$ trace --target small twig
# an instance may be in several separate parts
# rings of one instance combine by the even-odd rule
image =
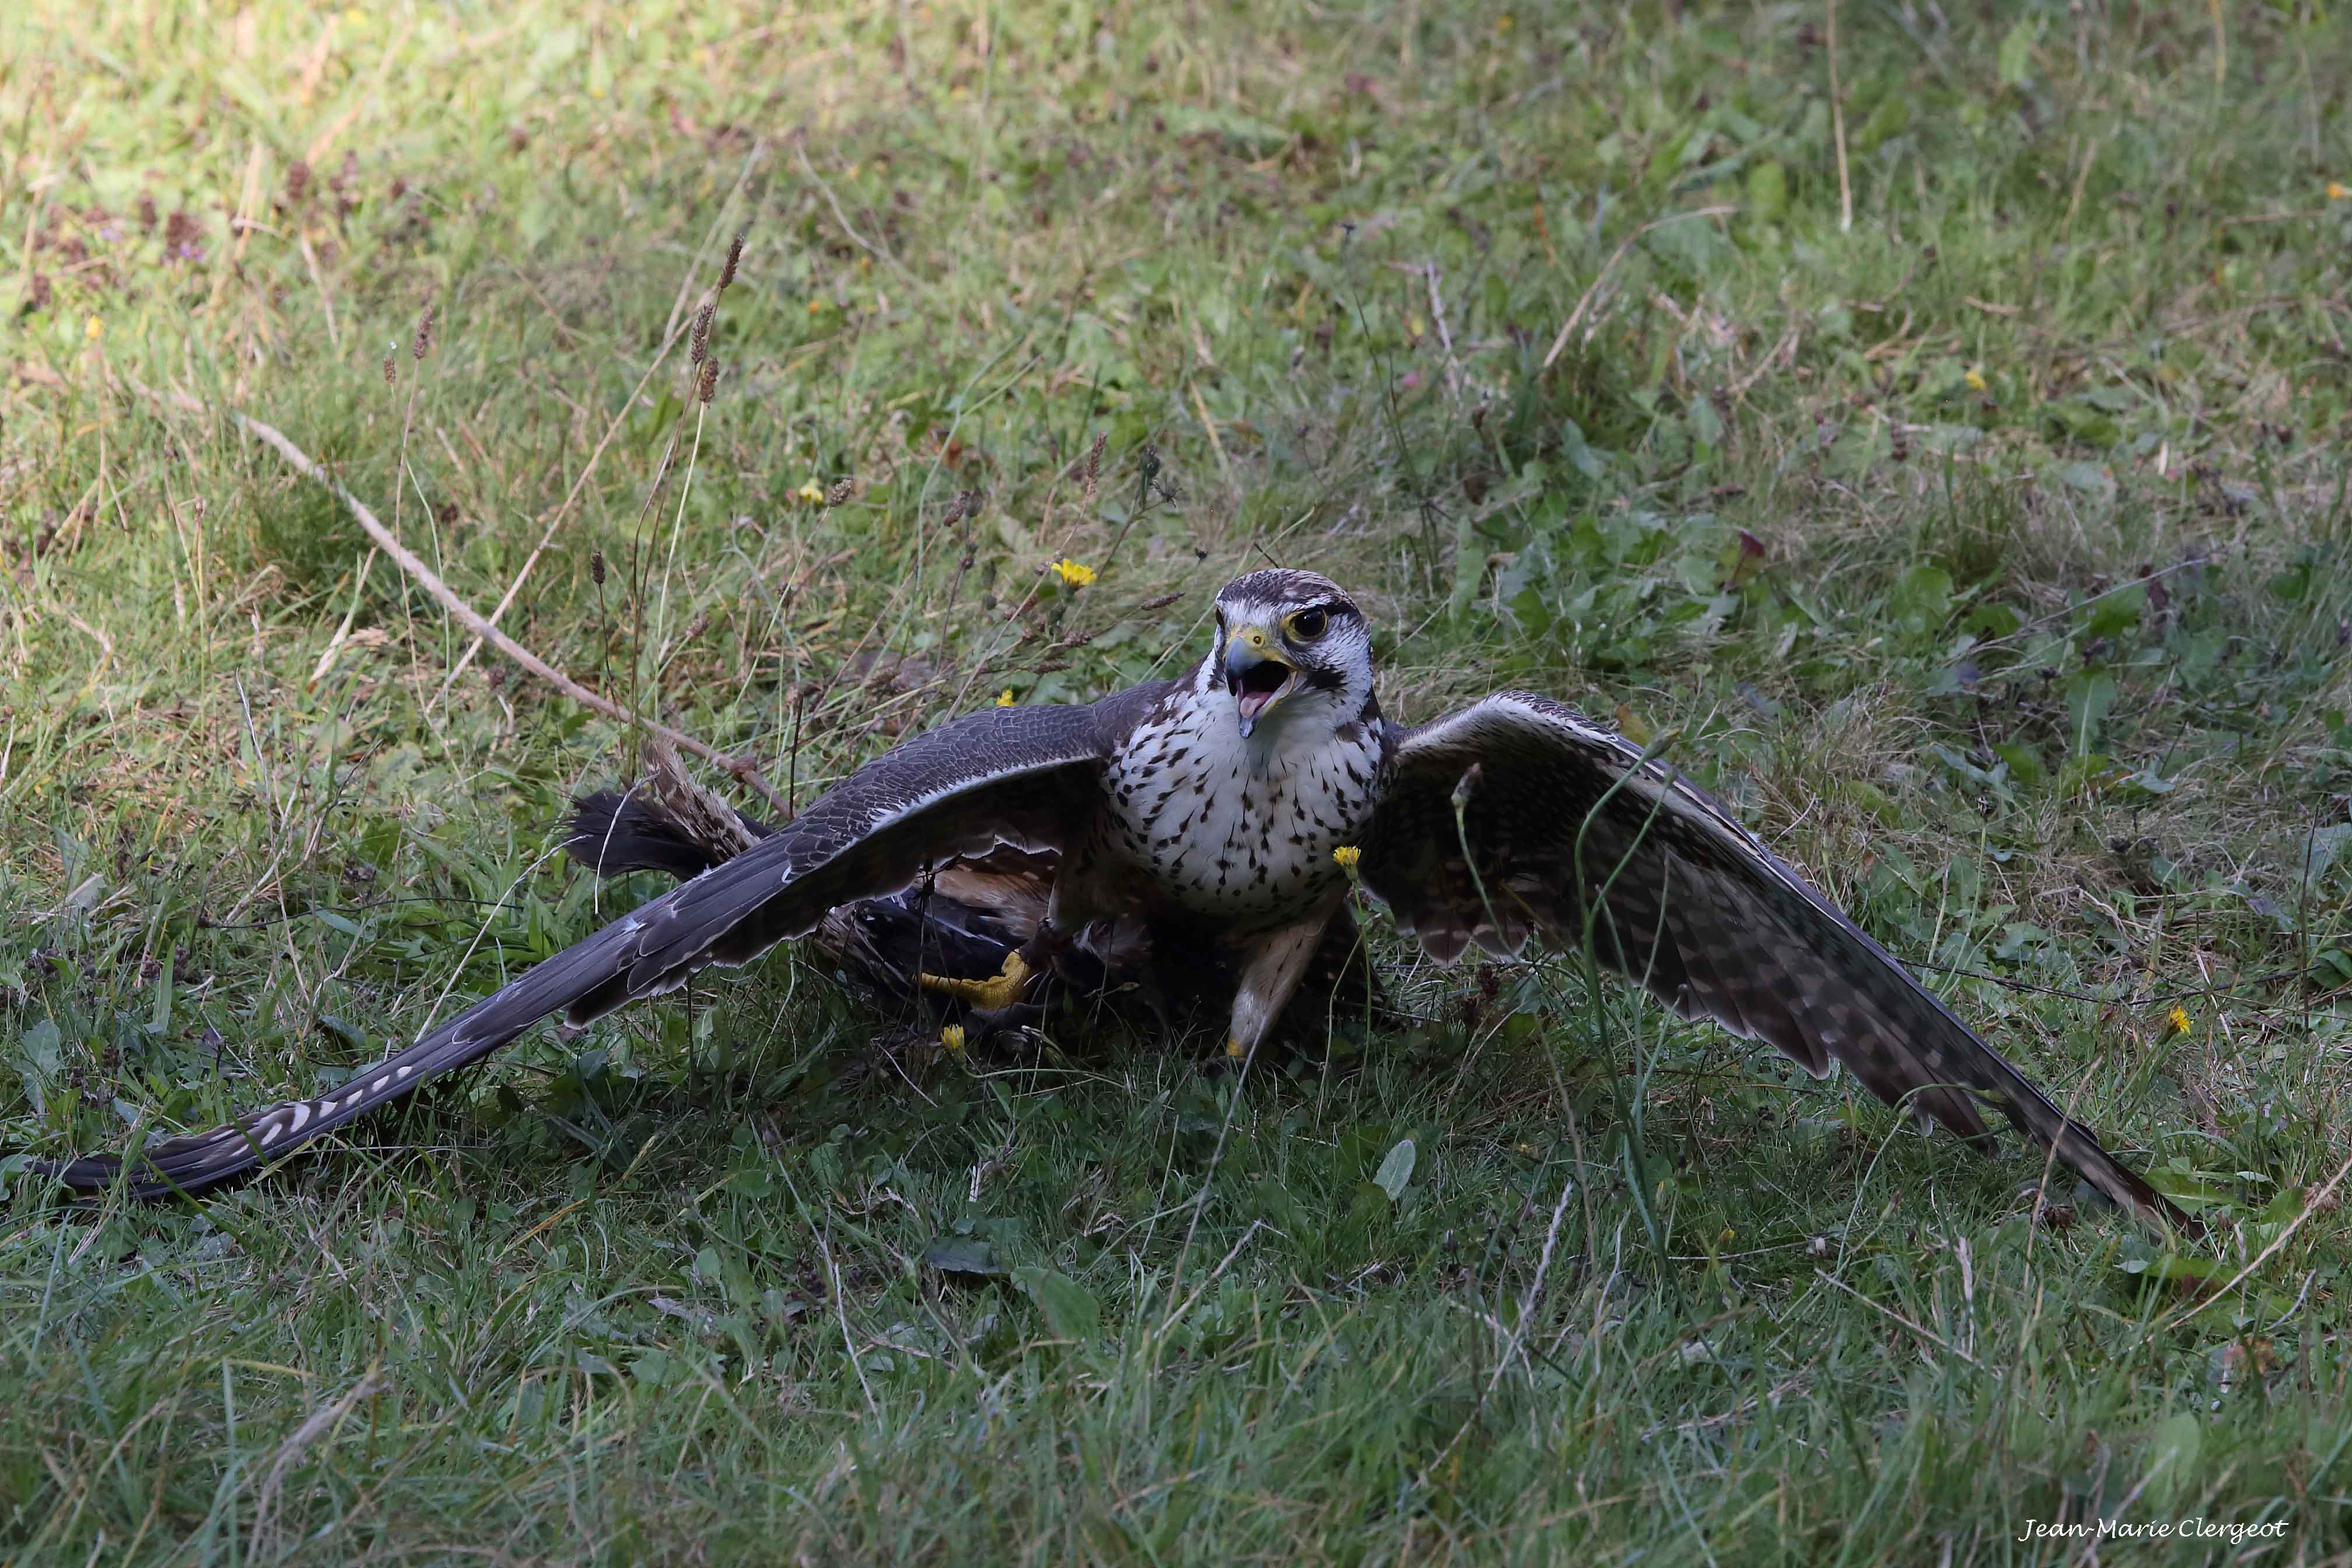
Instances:
[[[276,427],[230,409],[228,419],[248,434],[276,449],[296,471],[327,488],[343,505],[376,545],[415,580],[460,624],[514,663],[582,705],[619,722],[642,728],[727,771],[782,811],[786,804],[749,759],[727,755],[694,737],[640,716],[584,688],[494,626],[451,590],[431,568],[393,536],[373,511]],[[171,401],[194,412],[208,412],[204,403],[184,395],[173,395]]]
[[[1853,225],[1853,204],[1838,64],[1837,0],[1827,0],[1827,43],[1834,143],[1841,196],[1841,232],[1850,232]]]
[[[687,330],[683,325],[667,338],[632,391],[613,417],[587,461],[486,622],[494,627],[512,604],[540,559],[570,513],[609,445],[636,406],[638,398]],[[483,640],[478,637],[465,648],[442,684],[432,702],[443,700],[479,650]]]
[[[1988,638],[1974,646],[1979,649],[2014,641],[2027,632],[2071,615],[2100,600],[2159,579],[2183,570],[2213,564],[2210,557],[2202,554],[2189,557],[2138,577],[2132,578],[2086,597],[2078,603],[2066,605],[2023,623],[2008,634]]]
[[[2319,1211],[2348,1173],[2352,1173],[2352,1159],[2347,1159],[2317,1192],[2307,1199],[2295,1217],[2269,1244],[2224,1285],[2201,1300],[2168,1320],[2162,1327],[2166,1329],[2177,1328],[2231,1293],[2267,1260],[2287,1244],[2315,1213]]]
[[[1951,1352],[1970,1365],[1981,1369],[1982,1363],[1975,1357],[1915,1321],[1884,1305],[1817,1267],[1813,1272],[1824,1282],[1853,1297],[1922,1338]]]
[[[298,237],[299,248],[320,298],[324,321],[331,348],[339,357],[341,353],[340,332],[330,290],[322,274],[314,248],[306,234]]]
[[[816,172],[806,154],[804,147],[795,141],[794,153],[808,178],[819,189],[839,226],[851,241],[888,266],[911,285],[920,289],[923,285],[892,253],[869,242],[852,226],[829,184]]]
[[[1645,224],[1620,244],[1608,258],[1556,336],[1539,368],[1548,371],[1564,350],[1572,333],[1613,268],[1633,244],[1648,233],[1666,224],[1685,219],[1725,216],[1738,210],[1735,205],[1719,205],[1671,214]]]
[[[312,1412],[281,1445],[256,1495],[253,1523],[248,1541],[248,1554],[257,1560],[275,1555],[277,1505],[287,1472],[321,1435],[341,1422],[357,1404],[382,1386],[383,1378],[380,1369],[372,1369],[340,1397]]]
[[[2093,136],[2090,140],[2077,174],[2062,226],[2061,245],[2070,240],[2072,226],[2079,212],[2100,145],[2100,138]]]
[[[1442,271],[1435,264],[1417,265],[1392,263],[1396,269],[1422,276],[1426,284],[1433,327],[1444,351],[1449,395],[1456,402],[1460,401],[1463,372],[1450,331],[1442,289]]]

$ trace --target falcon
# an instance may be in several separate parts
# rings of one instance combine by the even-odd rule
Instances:
[[[1499,957],[1538,939],[1631,977],[1684,1018],[1708,1017],[1825,1077],[1841,1064],[1879,1097],[1986,1149],[1984,1105],[2143,1223],[2193,1232],[2193,1223],[2000,1055],[1812,886],[1674,767],[1551,698],[1504,691],[1416,729],[1382,717],[1366,616],[1335,582],[1309,572],[1276,569],[1236,577],[1216,595],[1213,645],[1189,677],[1133,687],[1088,705],[996,707],[927,731],[864,765],[781,827],[722,822],[684,831],[608,796],[588,802],[571,836],[573,853],[601,871],[658,868],[688,879],[320,1097],[282,1100],[211,1131],[155,1142],[130,1162],[101,1155],[44,1167],[70,1188],[188,1194],[268,1163],[497,1049],[553,1013],[581,1026],[632,1001],[676,989],[706,966],[742,966],[782,941],[815,934],[845,952],[866,931],[875,969],[913,973],[917,991],[984,1021],[1022,1020],[1054,984],[1150,986],[1172,965],[1231,984],[1226,1050],[1247,1058],[1267,1037],[1306,977],[1358,947],[1349,906],[1357,884],[1442,963],[1475,946]]]

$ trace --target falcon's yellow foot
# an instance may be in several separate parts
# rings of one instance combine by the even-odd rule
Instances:
[[[998,976],[982,982],[921,973],[918,979],[921,987],[958,998],[974,1007],[988,1011],[1001,1011],[1023,1000],[1033,973],[1018,950],[1008,955]]]

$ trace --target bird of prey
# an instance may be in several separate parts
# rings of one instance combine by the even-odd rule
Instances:
[[[915,967],[919,988],[991,1018],[1014,1016],[1055,981],[1120,982],[1169,953],[1206,954],[1231,980],[1227,1050],[1251,1055],[1348,923],[1356,883],[1441,963],[1475,946],[1510,955],[1536,936],[1633,978],[1685,1018],[1707,1017],[1825,1076],[1839,1063],[1882,1098],[1984,1147],[1988,1102],[2034,1143],[2144,1222],[2193,1231],[2188,1217],[2114,1156],[1720,805],[1664,762],[1551,698],[1504,691],[1416,729],[1382,717],[1367,617],[1335,582],[1307,572],[1275,569],[1238,576],[1216,595],[1213,646],[1187,677],[1130,688],[1088,705],[992,707],[922,733],[868,763],[777,829],[717,825],[718,850],[679,836],[665,847],[649,817],[592,803],[573,828],[573,851],[604,870],[657,866],[688,879],[551,958],[323,1097],[282,1100],[212,1131],[153,1142],[129,1162],[100,1155],[47,1167],[71,1188],[189,1194],[266,1163],[499,1048],[551,1013],[580,1024],[826,926],[842,944],[863,924],[898,933],[879,968]]]

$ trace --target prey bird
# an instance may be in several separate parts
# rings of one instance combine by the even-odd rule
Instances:
[[[1227,1051],[1252,1055],[1311,973],[1327,986],[1359,947],[1349,900],[1356,881],[1436,959],[1517,952],[1535,936],[1633,978],[1685,1018],[1707,1017],[1825,1076],[1841,1063],[1874,1093],[1985,1148],[1984,1105],[2143,1223],[2194,1233],[2193,1223],[1993,1049],[1821,893],[1675,769],[1551,698],[1504,691],[1416,729],[1382,717],[1367,617],[1336,583],[1309,572],[1273,569],[1236,577],[1216,595],[1213,644],[1188,677],[1134,687],[1088,705],[992,707],[923,732],[866,763],[781,827],[722,822],[684,832],[609,796],[588,801],[571,835],[573,854],[602,872],[652,867],[687,879],[320,1097],[279,1101],[209,1132],[163,1139],[131,1157],[93,1156],[44,1167],[71,1189],[190,1194],[264,1163],[497,1049],[553,1013],[577,1025],[811,932],[985,1022],[1023,1021],[1051,985],[1149,985],[1153,967],[1223,974],[1232,987]]]

